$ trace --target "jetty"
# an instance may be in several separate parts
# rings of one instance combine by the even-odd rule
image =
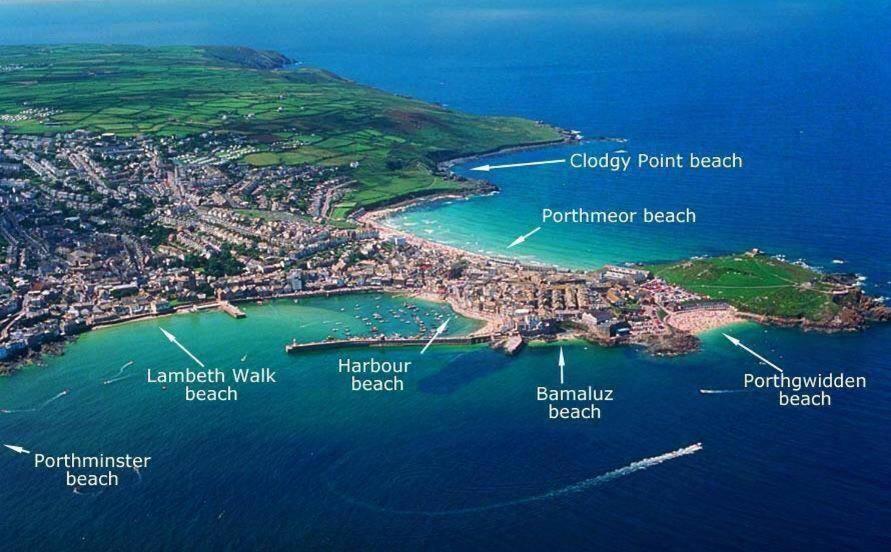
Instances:
[[[362,347],[390,347],[423,346],[428,342],[430,338],[393,338],[382,337],[378,338],[362,338],[340,339],[303,343],[293,342],[285,346],[285,352],[291,354],[305,351],[320,350],[351,347],[355,348]],[[480,335],[453,337],[441,337],[436,339],[433,345],[471,345],[483,343],[490,343],[498,338],[499,334],[484,334]]]
[[[218,305],[220,309],[228,314],[233,317],[237,319],[245,318],[246,314],[239,308],[231,303],[227,301],[219,301]]]
[[[512,356],[516,354],[523,347],[524,343],[523,337],[518,334],[510,337],[506,341],[504,346],[504,350],[507,355]]]

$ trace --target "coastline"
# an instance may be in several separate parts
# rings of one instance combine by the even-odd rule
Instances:
[[[554,270],[571,273],[579,271],[552,263],[523,261],[498,254],[474,252],[440,242],[388,225],[386,221],[394,214],[424,205],[450,200],[465,200],[498,192],[498,187],[482,179],[469,179],[450,171],[457,164],[518,151],[539,149],[581,142],[578,134],[551,126],[563,137],[557,140],[516,145],[438,162],[436,170],[460,181],[471,182],[464,188],[415,197],[408,197],[352,216],[353,220],[366,228],[376,230],[383,239],[400,238],[422,250],[454,259],[468,258],[485,263],[534,270]],[[655,354],[679,354],[695,350],[699,335],[746,321],[761,324],[827,332],[852,331],[864,328],[869,322],[891,319],[888,308],[877,308],[873,299],[852,310],[854,317],[844,320],[818,321],[762,315],[740,311],[732,307],[725,311],[693,311],[673,313],[664,320],[673,330],[670,335],[636,335],[629,340],[602,339],[596,336],[565,328],[556,338],[545,336],[531,339],[535,342],[566,338],[581,338],[590,343],[605,346],[625,344],[645,345]],[[246,302],[373,292],[407,296],[447,304],[458,315],[482,322],[482,327],[468,335],[501,334],[506,321],[503,317],[467,308],[451,298],[432,291],[412,288],[390,288],[382,286],[371,288],[345,288],[296,292],[230,299],[233,304]],[[0,365],[0,375],[14,373],[22,364],[38,361],[45,354],[63,354],[67,342],[76,339],[78,333],[45,343],[39,350],[31,350],[22,356]],[[221,307],[217,301],[177,305],[172,312],[142,313],[90,327],[79,333],[177,314]]]
[[[561,137],[556,139],[547,141],[526,143],[496,148],[482,152],[469,154],[440,161],[434,161],[435,169],[431,171],[434,176],[449,177],[456,182],[469,183],[469,185],[451,190],[438,191],[430,193],[423,191],[387,199],[365,206],[360,206],[346,217],[358,219],[354,213],[359,211],[376,212],[384,210],[408,208],[421,203],[438,201],[449,199],[467,198],[495,193],[499,191],[498,187],[487,180],[470,178],[454,173],[451,169],[454,165],[476,160],[524,151],[529,151],[582,142],[580,135],[556,126],[538,123],[551,128]]]
[[[698,337],[704,334],[720,328],[728,327],[741,322],[745,320],[743,313],[739,313],[736,308],[731,308],[720,311],[688,311],[671,313],[665,320],[666,324],[679,331],[689,333]]]
[[[740,311],[732,307],[728,311],[719,313],[699,312],[673,313],[665,322],[677,332],[668,338],[629,340],[626,345],[643,345],[656,355],[674,355],[696,351],[700,336],[745,322],[778,327],[798,327],[803,330],[830,333],[861,330],[873,321],[880,321],[886,318],[863,318],[855,324],[822,323],[804,319],[782,318]],[[500,333],[505,321],[498,316],[469,309],[440,294],[425,290],[375,286],[360,288],[344,288],[283,293],[264,296],[233,298],[227,301],[236,304],[258,301],[267,301],[368,293],[378,293],[415,298],[448,305],[458,315],[481,322],[482,326],[467,335],[472,336]],[[384,224],[382,220],[396,212],[414,207],[421,203],[461,198],[466,199],[465,195],[450,193],[435,197],[416,198],[388,207],[364,213],[355,220],[377,230],[383,238],[398,236],[415,245],[438,253],[456,257],[470,257],[480,261],[527,267],[531,269],[548,269],[567,270],[555,265],[542,263],[534,266],[515,260],[500,258],[464,250],[458,247],[440,243]],[[193,313],[220,308],[220,302],[214,301],[178,305],[172,312],[145,313],[91,327],[82,332],[44,344],[40,350],[32,351],[12,361],[0,366],[0,376],[10,376],[26,364],[38,364],[45,355],[63,356],[68,343],[75,341],[80,334],[142,321],[188,313]],[[624,344],[601,340],[584,332],[567,329],[552,339],[532,338],[529,343],[570,340],[582,340],[593,345],[608,347]]]
[[[830,333],[860,331],[865,329],[872,323],[891,320],[891,309],[883,305],[879,299],[864,295],[864,301],[857,310],[850,313],[848,319],[836,319],[819,321],[802,318],[789,318],[743,311],[731,306],[728,312],[713,317],[708,313],[675,313],[676,325],[666,320],[676,330],[696,336],[747,321],[769,326],[786,327],[797,327],[803,330]],[[416,246],[452,255],[469,257],[477,260],[527,268],[532,270],[551,269],[572,272],[577,270],[551,263],[539,262],[533,264],[515,259],[465,250],[460,247],[446,244],[388,225],[385,221],[394,214],[426,204],[449,200],[472,199],[466,195],[450,193],[404,201],[399,204],[364,213],[355,220],[378,231],[383,238],[399,237]]]
[[[542,262],[523,262],[507,256],[481,254],[425,238],[387,225],[384,221],[394,214],[413,209],[426,204],[433,204],[446,201],[468,200],[498,193],[500,188],[488,181],[480,180],[484,185],[462,191],[452,190],[419,197],[402,199],[391,204],[373,208],[353,218],[358,222],[371,227],[379,232],[381,236],[392,237],[398,236],[416,245],[467,256],[480,260],[524,266],[531,268],[552,268],[571,270],[570,268]],[[450,170],[453,166],[471,161],[522,151],[528,151],[582,142],[578,135],[557,127],[553,127],[564,137],[559,140],[519,145],[496,149],[486,152],[451,159],[437,163],[437,169],[453,177],[464,178]]]
[[[753,322],[761,325],[781,327],[797,327],[803,330],[830,333],[859,331],[865,329],[870,323],[885,321],[891,316],[887,307],[877,309],[874,300],[870,298],[863,307],[851,320],[841,320],[815,321],[802,318],[785,318],[742,311],[732,306],[726,311],[714,311],[675,313],[665,321],[680,334],[687,334],[698,339],[700,335],[746,322]],[[470,199],[467,195],[453,194],[443,194],[439,196],[405,201],[400,204],[364,213],[356,221],[377,230],[383,238],[399,237],[416,246],[454,256],[463,256],[486,262],[502,263],[513,266],[521,266],[533,269],[550,269],[574,271],[555,264],[543,263],[531,265],[527,262],[469,251],[456,246],[441,243],[386,224],[385,220],[395,213],[410,209],[424,204],[457,199]],[[592,338],[591,343],[608,344]],[[692,350],[684,344],[682,352]]]
[[[432,302],[447,304],[454,312],[463,317],[479,321],[484,323],[482,327],[468,334],[470,336],[475,336],[487,334],[491,334],[499,332],[504,322],[503,320],[496,316],[468,309],[449,300],[435,293],[427,291],[416,291],[407,293],[404,291],[400,294],[410,297]]]
[[[437,168],[442,171],[449,172],[454,165],[465,163],[470,161],[499,156],[510,153],[540,149],[544,148],[582,142],[579,136],[559,127],[548,125],[556,130],[563,138],[551,141],[521,144],[493,149],[488,151],[472,154],[450,159],[437,163]]]
[[[385,239],[399,237],[416,246],[431,250],[440,250],[450,254],[466,256],[483,261],[499,260],[479,253],[469,251],[453,246],[444,244],[418,236],[409,232],[394,228],[384,223],[383,220],[395,213],[416,206],[422,202],[442,201],[448,199],[454,199],[461,196],[445,195],[436,199],[428,198],[424,200],[416,200],[409,203],[368,212],[357,217],[357,221],[378,231],[381,237]]]
[[[261,301],[280,301],[288,299],[298,299],[344,295],[380,293],[396,297],[408,297],[441,304],[447,304],[458,315],[482,323],[481,327],[468,334],[468,337],[494,333],[500,329],[502,322],[499,318],[462,307],[434,293],[400,288],[383,287],[347,288],[332,290],[319,290],[287,293],[264,296],[249,297],[229,300],[233,305]],[[185,314],[199,314],[213,310],[222,311],[220,303],[215,301],[201,303],[192,303],[179,305],[169,312],[155,313],[146,313],[92,326],[79,333],[43,344],[40,350],[32,351],[12,361],[0,366],[0,377],[12,375],[24,366],[30,364],[39,364],[45,356],[63,356],[69,344],[75,342],[81,335],[107,329]]]

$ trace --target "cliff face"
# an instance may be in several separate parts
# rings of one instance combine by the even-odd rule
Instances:
[[[862,293],[859,298],[858,303],[858,310],[863,313],[867,321],[874,322],[884,322],[891,321],[891,309],[882,301],[878,299]]]
[[[869,322],[883,322],[891,320],[891,310],[881,301],[864,293],[859,289],[840,297],[838,303],[841,307],[837,314],[831,318],[813,321],[805,321],[801,327],[827,331],[849,331],[863,329]]]
[[[248,68],[268,70],[275,69],[279,69],[294,62],[292,60],[277,52],[268,50],[257,50],[245,47],[223,46],[205,46],[201,48],[208,58],[215,59]]]
[[[855,301],[846,301],[835,315],[830,318],[815,320],[800,318],[793,318],[758,315],[747,313],[739,313],[744,317],[759,323],[785,327],[801,327],[801,329],[828,332],[853,331],[863,330],[869,323],[878,323],[891,321],[891,309],[875,298],[859,293]]]

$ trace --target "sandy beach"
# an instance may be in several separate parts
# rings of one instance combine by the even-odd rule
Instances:
[[[447,253],[454,257],[463,256],[472,257],[484,261],[509,262],[508,259],[499,260],[492,257],[472,252],[448,245],[439,243],[387,225],[383,221],[393,214],[417,205],[421,202],[411,202],[405,204],[373,211],[362,214],[357,220],[361,223],[377,230],[383,238],[398,237],[404,238],[407,242],[418,247]],[[447,195],[437,197],[436,201],[451,199],[463,199],[463,196]]]
[[[692,333],[696,335],[724,326],[730,325],[742,321],[736,310],[732,308],[718,310],[708,310],[704,309],[687,311],[673,313],[664,321],[669,325],[678,330]]]
[[[496,333],[500,331],[505,321],[498,316],[465,308],[457,304],[438,294],[426,291],[417,291],[407,294],[411,297],[433,302],[445,303],[449,305],[454,312],[464,317],[479,320],[485,322],[484,326],[476,330],[470,334],[472,336]]]

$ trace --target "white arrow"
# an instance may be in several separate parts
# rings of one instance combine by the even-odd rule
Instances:
[[[27,450],[20,446],[11,445],[5,444],[4,446],[9,449],[17,453],[22,454],[29,454],[32,453],[28,450]]]
[[[185,347],[177,341],[177,338],[172,334],[162,328],[159,328],[161,331],[167,338],[170,342],[176,345],[192,359],[196,363],[203,368],[205,368],[205,364],[202,362]]]
[[[427,343],[422,350],[420,354],[424,354],[427,349],[434,341],[436,339],[446,330],[450,317],[449,317],[438,327],[434,334]]]
[[[781,373],[783,373],[782,369],[773,363],[757,353],[745,345],[741,343],[739,339],[733,337],[727,334],[722,334],[726,338],[735,346],[739,347],[743,349],[760,360],[773,368]]]
[[[511,244],[507,246],[508,249],[520,244],[524,243],[528,238],[537,232],[541,230],[541,227],[537,227],[526,234],[520,236],[514,240]]]
[[[475,171],[490,172],[488,171],[499,169],[521,167],[534,166],[552,164],[565,163],[567,159],[558,159],[552,160],[530,162],[496,165],[491,165],[487,164],[469,169]]]
[[[559,356],[558,365],[560,369],[560,381],[561,385],[564,384],[564,372],[565,362],[563,350],[561,345],[559,352]]]

